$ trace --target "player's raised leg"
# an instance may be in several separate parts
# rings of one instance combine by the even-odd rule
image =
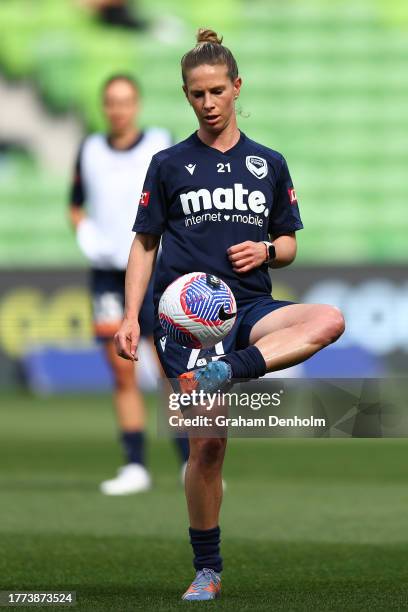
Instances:
[[[245,379],[258,378],[269,372],[284,369],[302,362],[338,339],[345,330],[344,318],[338,309],[329,305],[309,304],[291,304],[273,310],[261,318],[253,325],[249,338],[249,346],[244,349],[232,352],[222,357],[218,362],[212,363],[193,372],[186,373],[180,377],[183,385],[183,376],[196,388],[211,392],[225,387],[233,379]]]
[[[343,315],[336,307],[320,304],[292,304],[276,310],[266,315],[256,323],[252,329],[249,340],[250,344],[258,348],[265,361],[267,372],[283,369],[301,363],[323,348],[336,341],[344,332],[345,326]]]

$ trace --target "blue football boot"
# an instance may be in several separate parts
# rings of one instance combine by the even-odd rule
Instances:
[[[221,576],[212,569],[205,568],[197,572],[196,576],[187,591],[183,594],[182,599],[188,601],[197,601],[212,600],[218,598],[221,593]]]
[[[178,378],[180,382],[180,386],[183,393],[190,393],[194,390],[198,391],[203,391],[206,393],[210,393],[225,389],[231,381],[232,375],[231,367],[226,361],[211,361],[206,365],[198,369],[183,373]]]

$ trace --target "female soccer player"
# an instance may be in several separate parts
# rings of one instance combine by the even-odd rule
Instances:
[[[138,313],[151,275],[160,238],[162,242],[163,256],[156,272],[155,291],[156,310],[161,294],[170,283],[185,273],[197,271],[215,275],[226,281],[234,292],[238,308],[237,322],[223,344],[225,355],[212,362],[213,350],[202,351],[195,361],[191,351],[166,338],[158,322],[155,333],[157,351],[167,376],[208,391],[222,389],[232,378],[245,379],[260,377],[267,372],[283,369],[303,361],[338,338],[344,330],[344,320],[338,309],[327,305],[295,304],[272,299],[268,266],[275,268],[289,265],[296,256],[296,231],[302,228],[296,196],[286,162],[281,154],[251,140],[237,128],[235,109],[242,83],[234,57],[214,31],[200,29],[196,46],[183,56],[181,63],[184,93],[198,120],[198,131],[179,144],[155,155],[148,171],[134,227],[136,232],[127,269],[125,317],[116,339],[118,353],[128,359],[135,359],[139,336]],[[190,437],[190,455],[185,482],[196,577],[182,598],[189,600],[208,600],[219,595],[221,570],[219,514],[222,495],[222,467],[226,444],[225,438],[198,438]]]

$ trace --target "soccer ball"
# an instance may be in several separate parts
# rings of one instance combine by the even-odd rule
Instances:
[[[158,310],[160,322],[166,334],[182,346],[199,349],[212,347],[223,339],[229,333],[235,322],[236,316],[236,303],[233,293],[225,282],[213,275],[200,272],[193,272],[179,278],[168,286],[161,297]]]

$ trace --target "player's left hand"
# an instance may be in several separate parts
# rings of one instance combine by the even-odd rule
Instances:
[[[234,271],[238,273],[246,273],[253,269],[261,266],[266,261],[266,248],[263,242],[246,241],[232,246],[226,251]]]

